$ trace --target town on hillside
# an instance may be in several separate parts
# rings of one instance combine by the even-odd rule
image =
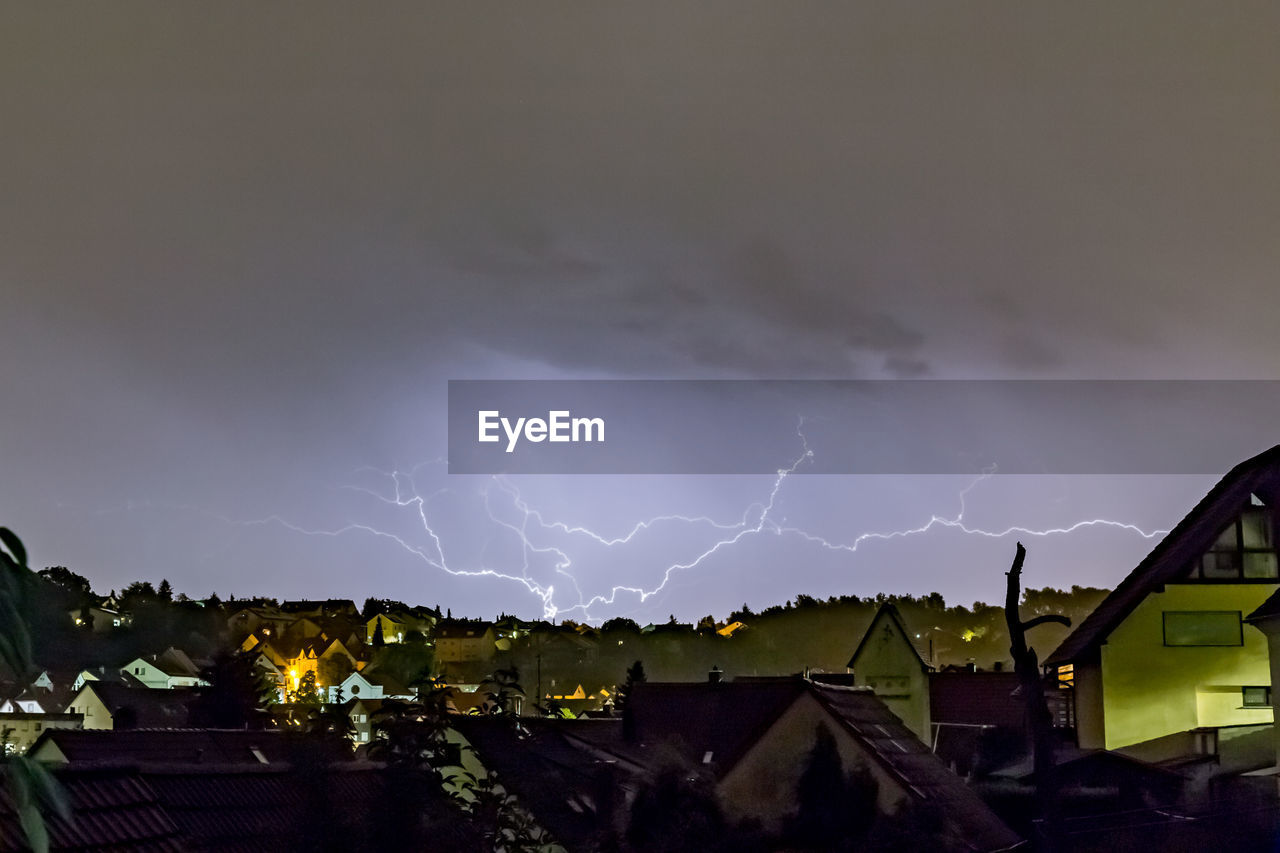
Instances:
[[[981,567],[1008,576],[1007,602],[949,606],[940,595],[810,598],[683,623],[640,624],[620,617],[599,624],[454,617],[450,610],[386,600],[196,599],[146,580],[103,595],[71,567],[30,570],[18,535],[2,529],[0,601],[0,850],[372,849],[593,851],[1090,850],[1274,848],[1280,821],[1280,750],[1271,677],[1280,665],[1280,579],[1275,534],[1280,495],[1279,446],[1232,468],[1113,590],[1022,588],[1023,570],[1033,579],[1036,552],[1010,546],[1010,565]]]

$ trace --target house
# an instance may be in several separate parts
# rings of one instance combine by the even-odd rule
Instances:
[[[67,713],[82,715],[84,729],[147,728],[180,728],[186,726],[188,721],[187,703],[192,699],[192,691],[188,689],[156,690],[103,681],[88,681],[75,694],[66,708]]]
[[[120,668],[122,673],[126,673],[139,681],[147,687],[155,689],[165,689],[186,688],[206,685],[201,678],[199,669],[187,655],[180,650],[170,647],[163,653],[146,658],[142,657],[136,658]]]
[[[411,631],[417,631],[424,636],[431,631],[435,623],[435,618],[428,614],[397,612],[376,614],[365,623],[364,642],[373,645],[380,625],[383,643],[403,643]]]
[[[358,746],[367,745],[373,738],[373,718],[382,707],[383,699],[365,698],[351,698],[344,706],[351,724],[351,736],[354,743]]]
[[[335,666],[337,672],[359,670],[365,665],[353,655],[342,641],[321,634],[301,644],[295,653],[286,658],[281,658],[281,663],[276,663],[276,657],[269,653],[268,644],[259,647],[287,678],[287,686],[290,691],[296,691],[307,673],[315,674],[318,687],[332,686],[326,681],[326,670]]]
[[[39,699],[32,690],[27,689],[15,697],[0,702],[0,715],[5,715],[21,713],[30,714],[43,714],[47,711],[42,705]]]
[[[372,645],[381,630],[382,643],[399,643],[404,641],[404,636],[409,629],[405,622],[389,615],[380,613],[375,615],[366,622],[366,642]]]
[[[113,606],[91,607],[66,611],[75,626],[96,634],[108,632],[121,627],[126,627],[132,623],[132,618],[127,614],[121,612]]]
[[[933,668],[925,662],[904,624],[896,606],[887,602],[878,609],[847,665],[855,674],[855,683],[873,689],[880,700],[923,742],[932,743],[929,676]]]
[[[685,684],[640,683],[634,686],[627,703],[633,717],[632,756],[655,756],[674,748],[714,775],[720,797],[731,818],[756,820],[767,830],[777,830],[795,810],[798,783],[815,743],[816,731],[823,726],[833,737],[843,767],[864,766],[877,784],[876,805],[881,814],[891,814],[908,804],[934,809],[949,836],[969,850],[1006,850],[1022,841],[886,707],[871,689],[819,683],[799,676]]]
[[[718,627],[716,633],[727,638],[748,627],[743,622],[735,620]]]
[[[492,660],[497,651],[495,643],[497,638],[492,626],[486,623],[461,620],[443,620],[436,626],[434,637],[436,663],[442,664],[484,662]]]
[[[416,692],[380,672],[371,672],[367,669],[362,672],[352,672],[340,685],[329,686],[329,702],[336,702],[339,692],[346,699],[356,698],[365,699],[396,699],[411,701],[417,698]]]
[[[83,717],[78,714],[28,713],[6,713],[0,720],[0,742],[3,746],[3,755],[24,754],[45,730],[57,728],[75,729],[82,727]]]
[[[596,849],[602,836],[625,826],[626,798],[648,769],[646,764],[626,754],[619,720],[556,720],[544,718],[523,718],[519,731],[503,719],[484,715],[456,717],[449,741],[457,740],[456,765],[444,770],[445,779],[483,778],[487,770],[495,774],[505,792],[514,796],[536,825],[548,831],[559,844],[539,848],[548,851]]]
[[[1243,621],[1280,588],[1275,535],[1276,508],[1280,505],[1280,445],[1236,466],[1179,522],[1044,662],[1073,698],[1075,733],[1080,748],[1124,749],[1147,761],[1175,758],[1188,742],[1198,742],[1197,750],[1211,748],[1221,730],[1235,738],[1246,729],[1270,726],[1274,714],[1264,691],[1272,684],[1266,640],[1260,629]]]
[[[320,601],[302,600],[286,601],[282,602],[279,608],[281,612],[294,618],[308,617],[314,619],[340,617],[352,619],[359,619],[359,611],[354,602],[347,599],[329,599]]]

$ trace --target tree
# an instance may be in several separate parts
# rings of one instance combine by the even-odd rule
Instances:
[[[165,603],[171,603],[173,599],[173,591],[170,582],[163,578],[156,592],[158,600]]]
[[[631,700],[635,686],[648,680],[641,660],[636,660],[626,671],[624,684],[616,690],[614,705],[614,712],[622,714],[623,722],[623,738],[629,741],[635,740],[637,734],[633,708],[631,706]]]
[[[195,725],[216,728],[260,728],[265,724],[266,708],[275,698],[275,686],[265,672],[257,665],[256,656],[250,653],[233,653],[222,652],[215,657],[211,665],[201,670],[201,677],[209,685],[200,689],[197,697],[189,706]]]
[[[317,667],[318,683],[323,686],[339,686],[354,671],[350,659],[343,654],[335,654],[328,657],[320,659]]]
[[[6,527],[0,527],[0,661],[21,678],[32,670],[31,641],[25,617],[36,582],[36,575],[28,568],[25,548],[20,539]],[[65,793],[57,781],[44,766],[24,756],[12,756],[4,759],[4,785],[27,843],[35,853],[48,853],[49,840],[44,814],[45,809],[51,809],[65,820],[70,820],[70,808]]]
[[[729,847],[727,836],[728,826],[715,792],[714,783],[702,770],[673,755],[666,758],[636,792],[624,836],[627,850],[639,851],[662,851],[666,853],[702,853]]]
[[[789,841],[802,848],[829,851],[858,849],[877,818],[877,783],[863,767],[846,774],[834,736],[826,726],[819,722],[816,728],[814,744],[797,785],[798,809],[788,828]]]
[[[63,566],[47,567],[40,571],[38,575],[63,590],[67,593],[72,606],[77,606],[91,602],[93,598],[93,592],[87,579]]]
[[[381,648],[386,645],[383,628],[383,620],[379,617],[375,623],[375,628],[372,639],[372,646],[375,648]]]
[[[321,700],[317,686],[316,675],[314,671],[309,671],[301,677],[297,688],[292,695],[292,699],[295,703],[319,705]]]
[[[498,669],[482,681],[482,687],[487,686],[486,694],[488,698],[486,709],[488,713],[496,715],[518,716],[520,703],[524,696],[524,692],[519,682],[519,674],[517,668]]]
[[[120,594],[121,608],[127,611],[134,609],[140,605],[154,603],[157,599],[156,591],[150,582],[142,581],[136,581],[125,587]]]
[[[614,705],[615,711],[622,712],[626,710],[629,699],[636,684],[647,681],[647,676],[641,660],[637,660],[626,670],[624,684],[617,688]]]

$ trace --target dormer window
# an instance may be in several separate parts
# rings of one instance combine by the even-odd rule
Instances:
[[[1271,511],[1266,507],[1250,505],[1238,519],[1223,530],[1210,548],[1190,569],[1188,578],[1214,581],[1249,580],[1275,580],[1280,578],[1280,569],[1278,565]]]

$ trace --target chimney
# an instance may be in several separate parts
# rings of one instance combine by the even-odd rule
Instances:
[[[708,683],[713,685],[722,683],[723,671],[716,665],[714,665],[708,673]]]

